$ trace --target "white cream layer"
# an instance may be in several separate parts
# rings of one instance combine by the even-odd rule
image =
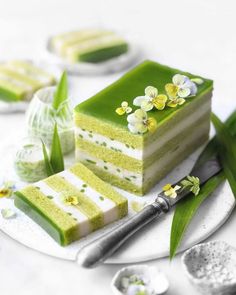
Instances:
[[[108,224],[118,219],[118,211],[116,203],[101,194],[92,188],[88,186],[83,188],[84,181],[77,176],[71,172],[66,170],[59,173],[59,175],[63,177],[66,181],[73,185],[79,190],[84,189],[83,195],[85,195],[92,201],[96,204],[103,213],[104,221],[104,225]],[[37,187],[44,195],[51,197],[52,202],[53,202],[60,208],[64,211],[71,214],[75,218],[77,219],[79,227],[80,232],[80,236],[86,236],[92,231],[89,218],[81,211],[77,208],[72,206],[68,206],[64,204],[61,198],[61,194],[64,192],[59,193],[52,189],[47,183],[42,180],[33,184],[33,186]]]
[[[208,99],[207,102],[203,104],[192,114],[188,115],[185,120],[183,120],[178,123],[171,129],[162,136],[161,139],[159,138],[154,141],[148,146],[143,149],[132,148],[132,147],[121,142],[117,140],[112,140],[105,136],[82,129],[78,127],[75,128],[75,132],[76,136],[94,144],[105,147],[114,151],[121,152],[121,153],[138,160],[144,160],[163,147],[169,141],[174,137],[181,134],[187,127],[193,124],[210,111],[211,103]]]
[[[76,158],[85,164],[89,163],[96,166],[105,172],[109,173],[122,179],[126,179],[131,183],[141,188],[148,180],[153,179],[157,174],[163,170],[163,167],[170,165],[173,160],[180,154],[185,151],[186,147],[190,146],[194,142],[201,138],[204,133],[207,133],[209,127],[208,125],[202,126],[200,125],[199,131],[192,133],[184,139],[181,143],[180,148],[173,150],[175,151],[170,151],[166,153],[162,157],[155,161],[152,165],[145,169],[144,174],[140,173],[133,172],[114,165],[110,163],[106,163],[102,160],[95,157],[81,150],[77,149],[76,154]]]

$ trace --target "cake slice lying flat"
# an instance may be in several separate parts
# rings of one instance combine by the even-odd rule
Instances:
[[[167,67],[151,61],[146,61],[135,68],[114,83],[86,101],[78,105],[75,109],[76,141],[76,158],[92,170],[104,180],[136,194],[143,195],[172,169],[208,139],[210,121],[211,101],[213,82],[207,79],[197,78],[191,74]],[[145,113],[155,122],[155,130],[151,132],[145,132],[145,122],[143,127],[138,121],[133,125],[135,114],[126,114],[125,111],[131,112],[127,107],[127,103],[134,111],[141,108],[134,104],[134,98],[144,95],[144,91],[150,92],[150,85],[158,89],[158,94],[164,94],[165,106],[156,104],[159,109],[154,108]],[[174,95],[170,90],[176,91],[186,99],[179,97],[173,102],[169,96]],[[117,114],[116,109],[121,105],[123,100],[127,102],[121,115]],[[149,96],[155,95],[163,104],[163,96],[159,96],[155,92]],[[178,80],[175,85],[171,82],[181,78],[184,84],[180,86]],[[136,126],[140,132],[135,132]],[[140,99],[145,100],[148,95]],[[192,82],[197,81],[199,85]],[[168,94],[165,89],[169,90]]]
[[[105,183],[96,176],[82,164],[77,164],[69,169],[49,177],[49,178],[28,186],[16,193],[15,200],[15,205],[24,212],[42,227],[53,238],[61,245],[65,246],[76,240],[77,240],[100,228],[125,216],[128,210],[127,199],[122,196],[113,189],[109,184]]]
[[[55,53],[70,62],[75,63],[79,61],[86,62],[95,63],[103,61],[120,55],[124,53],[128,50],[128,45],[126,41],[122,38],[117,35],[113,32],[104,30],[92,29],[70,32],[58,35],[53,37],[50,42],[50,49]]]
[[[0,100],[11,102],[25,100],[29,100],[32,96],[34,92],[40,88],[46,86],[53,85],[57,82],[54,77],[41,69],[28,62],[23,61],[19,61],[11,61],[1,64],[0,65]]]

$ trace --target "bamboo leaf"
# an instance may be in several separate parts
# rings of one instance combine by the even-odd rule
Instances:
[[[216,115],[212,113],[211,118],[211,119],[216,130],[218,145],[217,144],[218,149],[218,153],[221,161],[221,163],[223,166],[225,175],[231,187],[231,189],[236,199],[236,139],[231,135],[227,126],[223,123],[220,120]]]
[[[177,249],[190,222],[196,213],[199,207],[203,202],[218,186],[224,179],[224,175],[225,174],[221,173],[213,177],[202,186],[200,191],[197,196],[191,194],[186,198],[181,201],[175,211],[172,223],[171,233],[170,254],[170,260],[174,257]]]
[[[208,182],[212,183],[213,179],[216,179],[220,184],[220,180],[223,181],[223,176],[221,173],[219,179],[219,175],[215,176],[205,184],[201,187],[200,193],[197,197],[190,195],[189,197],[177,204],[172,222],[171,234],[170,241],[170,258],[173,258],[179,245],[180,245],[185,232],[189,225],[193,217],[197,211],[204,200],[210,195],[210,191],[208,187]],[[202,152],[195,163],[195,167],[199,166],[206,162],[210,158],[214,155],[216,155],[218,150],[218,145],[216,135],[207,145]],[[226,121],[225,125],[227,126],[230,133],[236,139],[236,111],[234,111]],[[201,200],[197,200],[198,197]]]
[[[50,158],[50,162],[53,169],[54,173],[56,173],[60,172],[64,170],[64,162],[62,150],[59,137],[57,128],[57,124],[55,122],[53,137],[51,149]]]
[[[54,96],[52,104],[54,109],[57,110],[61,104],[62,103],[68,98],[68,88],[67,73],[64,71],[57,86],[56,90],[54,94]]]
[[[50,162],[48,154],[46,148],[45,144],[42,140],[42,147],[44,158],[45,167],[47,175],[48,176],[50,176],[54,174],[54,172]]]

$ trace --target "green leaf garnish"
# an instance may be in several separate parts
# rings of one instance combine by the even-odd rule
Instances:
[[[212,113],[211,118],[211,119],[216,131],[217,140],[218,144],[218,152],[221,162],[223,166],[225,175],[231,187],[231,189],[236,199],[236,139],[231,135],[227,126],[223,123],[220,120],[216,115]]]
[[[195,197],[196,196],[199,194],[200,190],[200,181],[198,177],[192,176],[188,175],[190,176],[185,177],[187,178],[181,181],[182,187],[182,189],[186,189],[193,193],[194,193]]]
[[[62,103],[68,98],[68,86],[67,77],[67,73],[64,71],[61,77],[58,85],[57,86],[56,91],[55,91],[53,100],[52,104],[54,109],[57,110],[61,104]]]
[[[180,202],[178,204],[176,208],[172,223],[171,231],[170,254],[170,260],[174,257],[177,249],[180,243],[189,224],[196,213],[198,209],[203,202],[218,186],[224,179],[223,173],[220,173],[209,180],[202,186],[200,191],[197,197],[193,194],[192,194],[185,198]]]
[[[48,176],[50,176],[54,174],[54,172],[51,164],[49,158],[46,147],[44,142],[42,140],[42,147],[44,158],[45,167],[47,175]]]
[[[54,173],[56,173],[60,172],[64,170],[64,162],[62,150],[57,128],[57,124],[55,122],[54,129],[53,138],[52,143],[50,157],[50,162],[53,169]]]
[[[193,217],[204,200],[211,195],[208,185],[209,181],[211,186],[212,184],[212,189],[217,186],[216,183],[220,184],[224,179],[224,174],[222,173],[217,175],[212,178],[202,186],[200,193],[197,198],[193,195],[190,196],[182,201],[176,205],[174,216],[172,221],[172,225],[170,243],[170,258],[174,257],[177,249],[181,242],[185,232],[189,225]],[[213,156],[217,154],[218,146],[216,135],[207,145],[203,151],[198,158],[195,167],[202,165],[205,162]],[[229,131],[231,135],[235,138],[236,134],[236,111],[230,115],[225,124]]]

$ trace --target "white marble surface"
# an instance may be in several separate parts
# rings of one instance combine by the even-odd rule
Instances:
[[[65,0],[20,0],[0,0],[0,58],[24,57],[40,59],[44,57],[44,43],[47,36],[55,32],[85,25],[97,25],[111,27],[128,35],[134,41],[144,47],[144,55],[151,59],[213,78],[215,82],[213,109],[223,120],[236,106],[234,94],[236,55],[235,16],[236,2],[232,0],[223,1],[219,0],[184,0],[174,1],[149,0],[145,1],[139,0],[92,0],[83,1]],[[9,295],[17,294],[24,295],[32,294],[36,295],[58,293],[56,294],[111,295],[110,282],[112,277],[121,266],[102,266],[101,268],[87,271],[78,268],[75,263],[58,260],[33,251],[17,243],[0,232],[0,294]],[[171,284],[168,294],[181,295],[198,295],[185,277],[180,265],[180,257],[178,256],[171,264],[166,258],[148,263],[157,266],[167,274]],[[121,74],[114,74],[110,76],[92,77],[71,77],[70,81],[77,84],[73,91],[76,95],[75,99],[79,98],[83,99],[88,97],[116,79]],[[8,115],[0,114],[0,139],[18,131],[23,124],[23,118],[22,114]],[[236,217],[233,213],[227,223],[209,239],[224,240],[236,247],[236,239],[234,233],[236,225]]]

